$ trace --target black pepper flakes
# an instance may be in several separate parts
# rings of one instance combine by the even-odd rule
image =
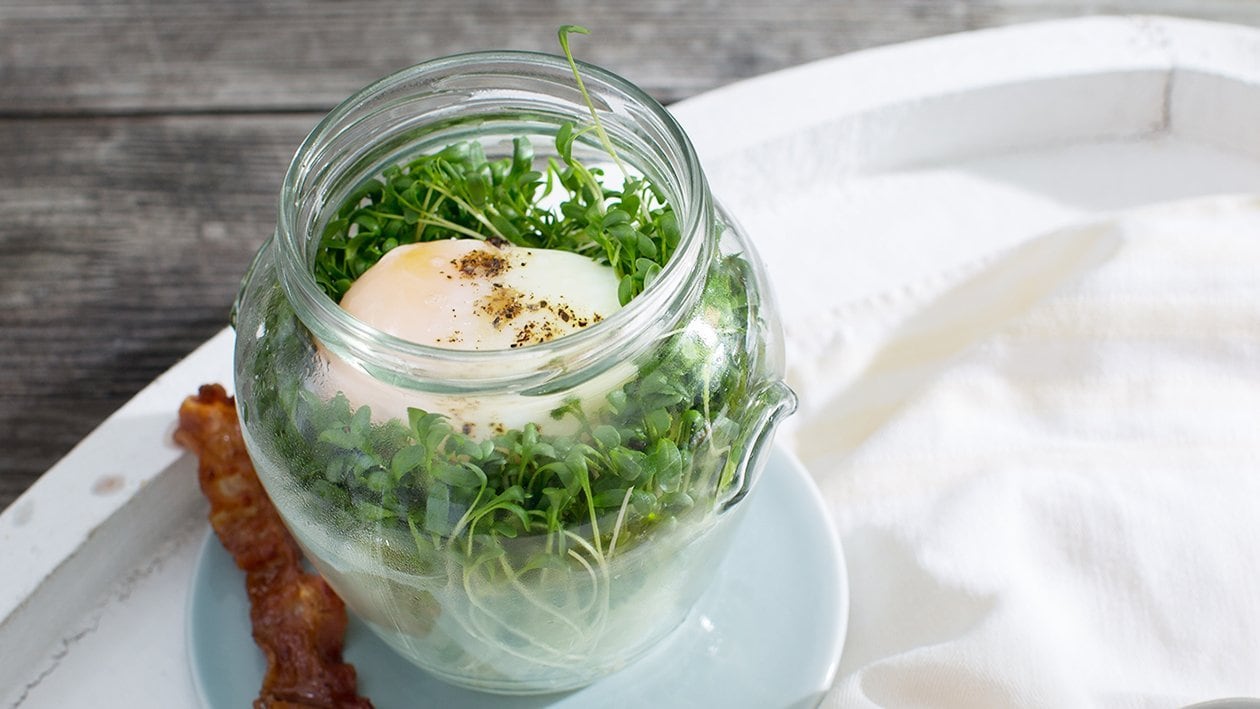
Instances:
[[[450,262],[464,278],[470,279],[477,278],[491,278],[499,276],[511,268],[509,261],[505,257],[486,251],[476,250],[468,253],[461,257]]]

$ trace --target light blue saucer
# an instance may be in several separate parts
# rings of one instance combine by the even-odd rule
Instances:
[[[744,501],[749,507],[715,583],[678,631],[638,662],[583,689],[556,695],[509,697],[480,693],[444,684],[400,658],[352,617],[347,635],[345,657],[357,667],[360,693],[370,698],[378,709],[494,707],[504,709],[541,708],[674,708],[776,709],[814,707],[831,683],[839,661],[847,625],[848,589],[841,547],[808,474],[791,456],[777,449],[771,455],[757,489]],[[250,706],[261,684],[265,663],[251,636],[244,578],[212,533],[207,536],[193,575],[188,612],[188,638],[191,669],[203,703],[208,709],[237,709]]]

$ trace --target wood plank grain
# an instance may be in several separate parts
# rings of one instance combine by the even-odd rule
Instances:
[[[711,0],[700,2],[641,0],[631,3],[517,0],[509,5],[492,0],[417,2],[413,0],[307,1],[80,0],[76,1],[10,0],[0,5],[0,115],[22,115],[190,111],[325,110],[374,78],[422,60],[455,52],[494,48],[556,51],[555,28],[564,23],[588,24],[596,37],[574,43],[580,56],[626,76],[662,101],[669,102],[743,78],[857,49],[934,35],[1032,20],[1100,12],[1163,13],[1260,24],[1260,4],[1250,0],[1119,0],[1108,2],[1077,0],[849,0],[841,3],[816,0]]]
[[[252,254],[274,228],[275,202],[284,168],[300,141],[317,119],[314,115],[31,120],[0,120],[0,243],[6,256],[0,263],[0,451],[0,506],[6,505],[54,461],[127,399],[227,323],[229,306]]]

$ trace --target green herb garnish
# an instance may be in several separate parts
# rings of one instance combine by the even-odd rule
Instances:
[[[319,496],[361,521],[393,524],[413,535],[430,535],[433,549],[459,544],[471,555],[479,542],[530,535],[554,535],[553,548],[566,549],[567,529],[589,525],[588,548],[600,559],[661,518],[691,509],[699,496],[710,501],[729,483],[743,426],[727,415],[747,409],[746,362],[724,361],[719,372],[711,359],[715,345],[737,359],[744,350],[751,288],[743,261],[731,256],[714,269],[700,309],[721,321],[714,330],[725,343],[694,333],[676,333],[630,382],[608,394],[605,408],[592,420],[576,400],[552,413],[554,418],[577,418],[577,435],[548,437],[532,425],[479,441],[454,428],[442,415],[411,408],[408,421],[373,426],[367,406],[355,408],[341,395],[327,402],[306,391],[284,403],[277,437],[294,430],[313,447],[295,442],[290,450],[312,464],[293,466]],[[387,251],[405,243],[467,237],[587,254],[612,266],[619,277],[622,304],[644,290],[678,246],[681,236],[671,207],[649,181],[620,168],[625,179],[618,189],[605,186],[601,169],[587,167],[573,155],[574,140],[591,131],[619,167],[623,165],[599,119],[569,47],[568,34],[588,31],[569,25],[559,30],[559,41],[593,120],[588,128],[562,123],[555,136],[555,154],[540,173],[528,138],[514,138],[512,156],[489,160],[480,142],[467,141],[386,169],[351,195],[325,231],[315,264],[315,278],[335,300]],[[539,204],[553,190],[563,191],[557,209]]]
[[[534,535],[553,537],[548,546],[564,555],[575,543],[570,530],[589,527],[585,541],[599,560],[616,549],[626,549],[655,525],[705,502],[707,512],[729,483],[746,441],[745,412],[760,410],[751,399],[747,373],[752,366],[744,349],[749,314],[749,275],[740,256],[729,256],[716,263],[697,309],[719,319],[712,330],[676,333],[661,345],[633,379],[608,393],[599,412],[586,411],[575,399],[551,413],[553,418],[576,420],[576,434],[548,435],[532,424],[481,441],[463,433],[441,415],[412,408],[406,422],[372,423],[368,406],[355,407],[341,394],[328,401],[302,387],[301,372],[281,373],[279,405],[260,411],[287,452],[289,471],[329,506],[319,515],[340,517],[348,529],[366,523],[428,537],[426,549],[452,548],[471,555],[509,539]],[[277,333],[299,327],[289,320],[268,325]],[[306,358],[309,354],[275,352],[277,360]],[[310,350],[309,338],[294,337],[290,346]],[[725,352],[726,361],[714,360],[715,346]]]
[[[602,125],[578,73],[567,40],[567,33],[585,29],[567,25],[560,30],[561,43],[592,116],[592,126],[579,128],[571,121],[560,125],[554,138],[555,152],[539,170],[529,137],[514,137],[512,156],[489,159],[482,144],[474,141],[455,143],[436,153],[385,169],[380,177],[358,187],[326,227],[314,264],[314,277],[329,296],[338,302],[353,282],[390,250],[400,245],[453,238],[473,238],[504,242],[519,246],[563,250],[583,254],[612,267],[619,280],[619,300],[623,306],[650,284],[678,246],[681,237],[672,206],[645,178],[631,174],[624,167]],[[602,169],[588,166],[574,156],[574,142],[592,130],[624,176],[619,187],[608,186]],[[541,201],[559,191],[558,207],[545,206]]]
[[[374,555],[414,581],[397,591],[401,608],[431,593],[448,599],[444,613],[458,613],[461,628],[510,657],[561,667],[579,656],[600,633],[609,607],[613,563],[652,538],[690,539],[708,529],[752,441],[752,420],[774,402],[759,401],[758,375],[765,368],[759,293],[750,264],[737,252],[705,263],[704,289],[679,321],[688,325],[667,333],[635,364],[636,372],[592,408],[572,399],[551,413],[576,433],[555,436],[548,421],[477,440],[439,414],[411,408],[405,420],[374,422],[369,407],[313,392],[302,366],[323,356],[287,301],[251,305],[244,328],[269,333],[247,367],[260,376],[240,379],[240,386],[256,388],[255,407],[242,413],[261,432],[257,438],[321,527],[333,526],[335,539]],[[387,168],[348,197],[324,231],[314,264],[315,279],[335,301],[390,249],[408,243],[466,237],[582,253],[613,267],[623,305],[648,287],[682,240],[673,209],[647,177],[628,173],[599,120],[568,45],[567,34],[586,30],[564,26],[559,39],[592,117],[591,126],[563,123],[554,133],[554,152],[540,167],[527,136],[513,139],[511,155],[489,159],[481,142],[465,141]],[[597,145],[611,157],[623,179],[612,180],[574,156],[577,141],[593,154]],[[491,613],[500,594],[510,593],[529,611],[509,619]],[[617,582],[618,592],[630,592],[654,566],[643,560]]]

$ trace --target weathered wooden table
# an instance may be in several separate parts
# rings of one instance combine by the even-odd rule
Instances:
[[[285,165],[306,133],[329,108],[374,78],[424,59],[461,51],[498,48],[556,51],[555,29],[565,23],[585,24],[596,36],[574,40],[578,56],[620,73],[666,104],[750,76],[858,49],[951,32],[1094,12],[1159,13],[1260,25],[1260,3],[1248,0],[786,0],[771,2],[643,0],[632,3],[532,0],[221,1],[157,0],[0,0],[0,510],[12,502],[56,459],[144,385],[225,325],[230,303],[251,255],[273,228],[276,197]]]

